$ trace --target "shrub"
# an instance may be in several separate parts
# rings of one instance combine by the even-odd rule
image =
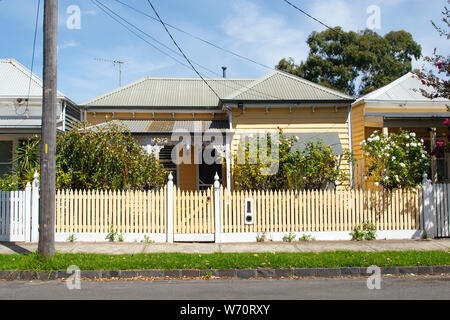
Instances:
[[[267,154],[264,152],[260,152],[259,147],[258,137],[253,137],[248,142],[240,144],[240,149],[243,154],[243,163],[238,163],[238,156],[234,155],[233,177],[235,190],[253,190],[270,189],[274,190],[293,189],[322,189],[336,184],[338,181],[343,182],[348,180],[348,175],[344,171],[340,169],[340,162],[344,159],[352,161],[351,155],[347,153],[339,157],[333,154],[331,146],[325,145],[322,141],[314,142],[306,142],[305,147],[302,151],[294,148],[299,141],[299,137],[286,138],[280,129],[278,140],[272,144],[271,135],[267,134],[266,138],[268,147]],[[277,163],[276,170],[268,175],[263,174],[264,170],[269,172],[269,167],[275,162]],[[278,151],[272,154],[271,145],[278,145]],[[251,150],[255,150],[256,155],[250,155]]]
[[[392,134],[388,136],[376,131],[366,140],[362,142],[361,145],[365,153],[368,167],[367,166],[366,178],[371,178],[374,182],[376,186],[380,185],[384,188],[388,189],[401,188],[414,188],[421,184],[423,177],[423,173],[427,172],[429,168],[430,158],[424,147],[424,141],[417,139],[415,133],[409,133],[403,130],[398,134]]]
[[[82,124],[76,129],[57,135],[56,160],[56,187],[63,189],[88,189],[121,190],[133,189],[146,190],[162,187],[166,182],[168,173],[153,156],[148,155],[132,136],[130,132],[119,124],[109,123],[97,130],[88,130],[86,124]],[[39,172],[39,159],[40,139],[36,135],[18,147],[16,163],[14,172],[0,180],[0,186],[9,184],[11,189],[17,185],[24,187],[27,182],[31,182],[35,171]]]
[[[360,226],[356,226],[352,232],[349,234],[352,236],[352,240],[360,241],[363,240],[375,240],[376,238],[376,226],[370,223],[365,223]]]
[[[285,235],[284,234],[283,241],[286,242],[291,242],[295,240],[296,236],[295,234],[290,233]]]

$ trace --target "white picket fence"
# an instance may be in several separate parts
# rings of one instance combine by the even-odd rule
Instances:
[[[112,231],[122,234],[125,241],[139,241],[146,239],[158,242],[190,241],[241,242],[256,241],[257,234],[266,233],[273,241],[281,241],[284,235],[292,233],[299,237],[304,234],[312,235],[318,240],[350,239],[349,232],[356,226],[364,222],[370,222],[376,225],[378,237],[391,239],[408,238],[420,238],[424,233],[431,238],[450,237],[450,184],[433,184],[425,179],[420,191],[400,190],[391,193],[373,190],[310,191],[306,192],[286,191],[275,192],[269,191],[227,191],[220,185],[217,177],[214,187],[206,191],[182,192],[174,186],[170,176],[168,185],[160,190],[115,192],[107,191],[58,191],[56,196],[55,241],[67,241],[69,236],[74,236],[79,241],[106,241],[105,236]],[[34,182],[21,191],[0,191],[0,241],[11,242],[38,242],[39,184],[36,176]],[[245,224],[247,200],[251,202],[253,223]]]

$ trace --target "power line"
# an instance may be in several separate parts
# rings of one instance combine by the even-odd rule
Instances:
[[[98,0],[92,0],[90,1],[106,14],[136,36],[161,53],[169,57],[178,63],[182,65],[192,71],[191,67],[175,58],[170,55],[145,39],[140,35],[119,20],[103,8],[105,8],[116,16],[130,25],[135,29],[147,36],[151,37],[151,39],[156,39],[143,31],[138,27],[129,22],[118,14],[103,4]],[[224,81],[208,78],[208,80],[218,84],[219,85],[235,90],[238,90],[244,88],[250,90],[255,93],[259,93],[258,96],[265,98],[274,98],[280,100],[280,97],[271,95],[267,93],[259,91],[253,88],[242,85],[233,86],[227,85]],[[206,67],[197,64],[206,70],[211,70]],[[219,74],[213,71],[209,71],[212,73],[220,76]],[[158,41],[157,42],[161,45],[165,45]],[[176,55],[180,55],[177,51]],[[172,49],[169,50],[173,51]]]
[[[220,101],[221,98],[216,92],[206,81],[202,76],[195,68],[189,59],[185,54],[173,37],[160,17],[158,13],[153,5],[150,0],[148,0],[148,2],[161,23],[169,36],[172,40],[175,45],[182,54],[186,60],[191,66],[192,68],[205,83],[217,97]]]
[[[119,20],[113,16],[97,3],[96,0],[91,0],[91,2],[106,14],[115,21],[120,24],[130,32],[132,33],[146,43],[164,55],[169,57],[173,60],[191,70],[191,68],[187,65],[172,56],[148,41],[140,35],[123,23]]]
[[[30,76],[28,85],[28,89],[27,96],[25,113],[29,112],[29,102],[30,96],[31,84],[33,73],[35,54],[36,43],[38,26],[40,7],[40,0],[38,2],[38,3],[36,15],[35,27],[34,34],[33,46],[32,55],[32,60],[30,70]]]
[[[337,34],[341,34],[338,31],[333,28],[332,28],[318,19],[314,17],[306,12],[289,1],[287,0],[282,0],[285,2],[305,15],[317,22],[329,29],[337,33]]]
[[[173,29],[189,36],[204,43],[223,51],[233,55],[239,58],[243,59],[270,70],[273,70],[274,68],[266,65],[255,60],[244,56],[223,47],[215,44],[207,40],[186,31],[180,28],[165,22],[164,23],[165,25]],[[153,16],[150,15],[142,11],[131,6],[130,5],[119,0],[113,0],[129,8],[134,11],[151,19],[159,22],[159,20]]]
[[[143,34],[157,43],[173,53],[182,57],[182,55],[178,52],[172,49],[163,43],[144,31],[115,12],[110,8],[100,1],[99,0],[95,0],[98,4],[102,6],[104,8],[100,8],[104,12],[110,16],[112,18],[117,21],[117,19],[115,19],[109,14],[103,9],[105,9],[118,18],[134,28],[134,29]],[[194,61],[191,61],[195,64],[209,72],[216,75],[220,75],[218,73],[213,71],[206,67],[205,67]],[[157,50],[159,51],[173,59],[173,57],[172,57],[161,50]],[[190,67],[186,65],[185,66],[190,69]],[[121,23],[125,28],[126,26]],[[127,29],[132,32],[128,27]],[[175,61],[179,62],[178,60]],[[155,48],[154,46],[152,45]]]

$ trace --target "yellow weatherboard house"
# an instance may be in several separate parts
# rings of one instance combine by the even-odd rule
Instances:
[[[217,172],[222,183],[230,190],[232,184],[231,169],[234,154],[237,150],[241,139],[252,134],[265,133],[277,133],[280,128],[287,135],[298,135],[300,145],[310,141],[321,140],[332,147],[336,155],[341,155],[346,151],[352,151],[351,132],[351,104],[355,101],[353,97],[284,72],[275,70],[259,79],[239,79],[225,78],[205,79],[207,84],[199,78],[146,77],[82,103],[83,117],[89,124],[98,126],[110,121],[121,122],[149,152],[155,155],[165,167],[173,172],[175,184],[183,190],[202,190],[211,186],[214,182],[214,176]],[[225,165],[205,160],[203,156],[207,147],[213,145],[212,156],[225,159]],[[180,143],[190,145],[180,153],[173,147]],[[340,164],[351,173],[350,165],[344,162]],[[180,137],[180,132],[189,137],[185,142]],[[192,161],[178,161],[181,157]]]

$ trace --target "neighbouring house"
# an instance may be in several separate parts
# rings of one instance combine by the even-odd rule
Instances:
[[[231,168],[233,164],[233,155],[237,152],[241,140],[256,133],[277,132],[280,128],[287,136],[298,135],[300,148],[305,142],[321,140],[332,147],[336,155],[342,155],[344,151],[352,149],[351,136],[351,104],[355,98],[281,71],[275,70],[258,79],[236,79],[226,78],[206,79],[207,84],[198,78],[147,77],[94,98],[81,104],[83,119],[93,126],[101,126],[110,121],[120,121],[150,153],[154,154],[167,169],[173,171],[176,185],[183,190],[201,190],[213,185],[215,171],[219,174],[221,182],[228,188],[232,186]],[[204,154],[209,145],[213,146],[209,153],[214,157],[221,157],[225,159],[225,165],[208,161],[200,156],[200,162],[194,160],[199,155]],[[181,142],[189,146],[181,152],[173,148]],[[180,140],[179,132],[187,134],[190,141]],[[342,167],[351,172],[350,163],[341,162]],[[190,161],[178,161],[181,157]],[[171,156],[174,151],[175,159]]]
[[[389,84],[370,93],[356,100],[352,105],[352,126],[353,152],[357,160],[354,172],[354,186],[364,186],[364,155],[361,148],[360,143],[371,135],[376,130],[388,133],[398,133],[401,129],[416,133],[417,137],[423,139],[428,150],[449,131],[443,121],[450,116],[448,109],[450,105],[450,101],[444,98],[432,99],[426,98],[421,94],[420,89],[430,92],[430,88],[423,84],[419,78],[412,73],[408,73]],[[433,181],[450,181],[450,154],[446,153],[439,158],[432,157],[432,171]]]
[[[42,80],[17,61],[13,59],[0,59],[0,177],[11,170],[14,162],[16,147],[24,140],[35,134],[40,134],[41,130],[42,102]],[[72,101],[60,92],[58,92],[57,121],[57,127],[58,131],[64,131],[72,128],[74,121],[79,121],[81,116],[79,107]]]

